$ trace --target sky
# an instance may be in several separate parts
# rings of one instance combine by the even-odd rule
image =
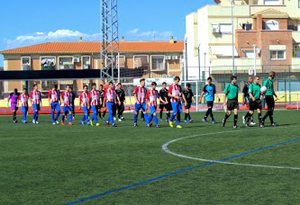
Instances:
[[[1,2],[0,21],[0,50],[2,50],[52,41],[78,41],[79,37],[83,37],[83,41],[96,41],[101,40],[100,29],[100,6],[101,0],[90,0],[86,1],[80,0],[53,0],[49,1],[33,0],[10,0]],[[134,41],[167,40],[172,36],[177,40],[183,40],[185,32],[185,15],[196,11],[207,4],[215,4],[213,0],[118,0],[118,7],[119,29],[119,37],[124,36],[126,41]],[[3,66],[3,58],[0,54],[0,66]]]

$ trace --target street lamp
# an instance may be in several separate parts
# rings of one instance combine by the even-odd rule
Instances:
[[[201,64],[200,66],[200,46],[202,45],[198,44],[198,63],[199,71],[197,72],[199,72],[198,76],[198,80],[200,80]]]
[[[256,50],[256,46],[254,43],[253,47],[254,51],[254,76],[256,76],[256,52],[257,54]]]
[[[234,70],[235,68],[235,54],[234,56],[235,52],[234,39],[234,25],[233,14],[234,4],[234,0],[230,0],[231,2],[231,16],[232,32],[232,66],[233,64],[232,72],[233,76],[235,72]]]
[[[186,34],[185,39],[185,58],[184,62],[185,60],[184,71],[184,81],[188,80],[187,79],[187,75],[188,65],[188,58],[187,53],[188,55],[188,50],[187,46],[189,45],[187,45],[188,41],[187,43],[188,38]]]

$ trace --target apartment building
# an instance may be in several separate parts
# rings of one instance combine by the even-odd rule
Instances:
[[[69,70],[88,69],[102,69],[102,59],[100,58],[101,42],[86,42],[81,39],[77,42],[52,42],[12,49],[0,52],[4,57],[4,71],[29,70]],[[159,41],[147,42],[139,41],[133,42],[125,41],[123,37],[119,44],[120,57],[117,60],[117,53],[114,54],[116,60],[119,64],[123,78],[132,78],[138,76],[135,74],[139,71],[139,77],[149,77],[154,78],[181,75],[181,63],[184,47],[183,41],[174,41],[172,37],[169,41]],[[83,85],[95,82],[98,84],[103,82],[99,80],[60,80],[36,81],[33,83],[38,83],[41,90],[46,91],[50,89],[53,84],[58,84],[60,89],[64,89],[66,85],[71,85],[78,90],[83,90]],[[15,88],[20,89],[25,86],[25,82],[15,81],[4,82],[4,93],[10,92]]]
[[[216,5],[207,5],[197,11],[186,16],[186,36],[189,79],[205,78],[208,74],[230,72],[233,66],[236,73],[243,72],[253,73],[254,66],[258,72],[267,72],[271,70],[282,72],[289,70],[292,72],[296,72],[300,71],[300,0],[215,0]]]

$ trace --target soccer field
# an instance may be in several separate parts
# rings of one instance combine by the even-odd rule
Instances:
[[[274,120],[281,126],[277,127],[269,127],[269,120],[264,128],[251,127],[247,128],[242,125],[241,118],[243,114],[239,114],[239,124],[241,128],[236,130],[232,129],[233,117],[229,119],[225,128],[221,128],[221,120],[225,113],[215,113],[216,119],[219,123],[215,125],[201,123],[203,113],[191,113],[196,122],[189,124],[183,124],[183,129],[169,128],[167,122],[161,122],[162,128],[146,128],[143,122],[139,122],[139,128],[132,127],[132,115],[126,114],[127,120],[118,124],[117,128],[105,127],[103,120],[99,128],[79,125],[79,114],[73,126],[51,125],[50,116],[40,116],[39,125],[30,124],[11,124],[11,116],[0,116],[0,165],[0,204],[62,204],[71,203],[94,204],[299,204],[300,183],[300,155],[299,151],[300,143],[300,115],[298,111],[276,111]],[[203,160],[218,160],[208,162]]]

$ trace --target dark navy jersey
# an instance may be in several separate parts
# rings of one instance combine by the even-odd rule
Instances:
[[[161,99],[165,101],[166,100],[168,100],[169,103],[168,90],[169,89],[161,89],[159,92],[159,97],[163,98]]]
[[[115,91],[117,95],[118,95],[121,102],[124,102],[125,100],[125,91],[122,89],[118,90],[120,89],[116,89]]]
[[[183,92],[184,95],[186,99],[187,103],[192,103],[192,98],[194,95],[191,89],[186,90],[186,88]]]
[[[203,91],[205,94],[205,100],[208,101],[214,101],[216,92],[216,88],[214,84],[208,85],[208,84],[204,86]]]

